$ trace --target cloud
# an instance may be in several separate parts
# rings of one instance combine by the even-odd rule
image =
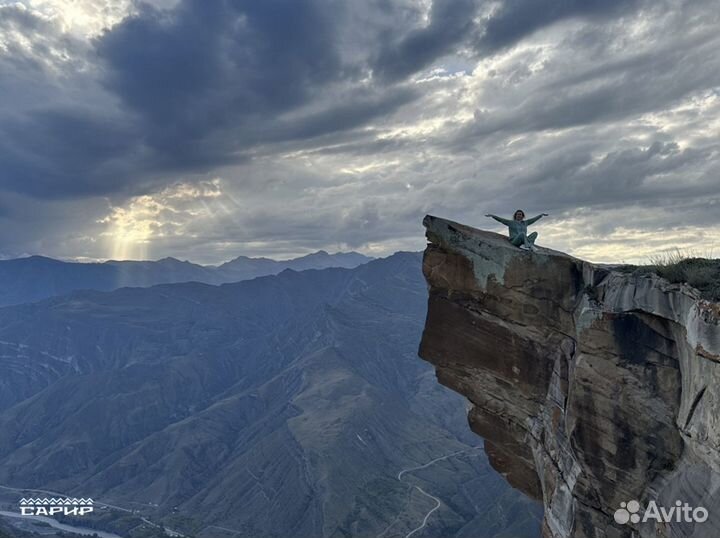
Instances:
[[[641,0],[564,0],[560,2],[553,0],[506,0],[489,18],[482,34],[475,45],[481,53],[486,54],[515,44],[525,37],[542,28],[562,20],[575,17],[588,19],[594,22],[611,19],[636,9],[641,5]]]
[[[0,112],[8,119],[0,129],[0,154],[11,178],[4,188],[37,197],[133,194],[149,191],[179,174],[200,176],[216,167],[241,162],[262,145],[302,141],[361,128],[376,117],[390,114],[417,97],[412,87],[378,86],[363,80],[363,66],[342,57],[342,28],[336,23],[349,15],[338,4],[316,0],[271,0],[267,2],[245,2],[183,0],[169,10],[142,4],[123,19],[84,42],[60,29],[61,19],[16,5],[2,7],[8,14],[3,23],[14,32],[1,61],[9,76],[7,109]],[[38,95],[32,99],[22,97],[29,91]]]
[[[517,65],[514,61],[510,72],[491,69],[482,89],[483,93],[503,96],[500,106],[476,110],[474,121],[464,126],[454,137],[458,144],[468,146],[480,138],[500,134],[570,128],[633,118],[648,112],[668,107],[691,94],[699,95],[720,85],[720,59],[715,52],[720,44],[720,38],[708,25],[692,28],[678,25],[674,30],[674,39],[668,43],[649,26],[641,37],[648,40],[631,52],[613,58],[613,52],[620,45],[618,37],[603,46],[606,60],[600,65],[591,58],[598,50],[573,48],[573,56],[551,51],[551,59],[539,60],[536,72],[517,77]],[[571,48],[572,43],[561,43],[561,47]]]
[[[121,190],[132,175],[138,135],[133,126],[113,105],[112,97],[102,92],[95,78],[96,70],[90,62],[90,44],[61,30],[57,19],[19,4],[0,6],[0,90],[4,98],[0,101],[0,162],[2,166],[2,190],[49,199],[90,195]]]
[[[426,17],[419,17],[421,25],[397,37],[395,32],[386,38],[373,63],[373,68],[379,77],[386,80],[399,80],[414,74],[447,55],[460,53],[472,57],[484,57],[511,46],[537,31],[564,20],[574,18],[598,22],[606,21],[637,10],[642,4],[641,0],[568,0],[560,2],[553,0],[506,0],[498,5],[471,0],[433,0]]]
[[[462,44],[476,27],[474,19],[478,8],[476,0],[434,0],[429,11],[427,23],[422,27],[409,31],[398,39],[390,38],[380,50],[373,64],[374,71],[383,79],[394,80],[405,78],[426,67],[443,55],[455,52],[455,48]]]
[[[600,155],[578,152],[568,155],[564,152],[548,155],[541,167],[515,179],[510,185],[517,191],[531,193],[536,203],[539,199],[547,206],[565,209],[574,207],[599,208],[616,206],[620,199],[625,204],[654,204],[663,199],[678,202],[683,199],[696,199],[717,194],[714,182],[709,178],[699,181],[691,181],[692,177],[702,176],[704,164],[720,149],[720,145],[701,149],[689,148],[681,150],[676,142],[655,142],[647,147],[627,148]]]
[[[627,230],[673,238],[685,245],[695,229],[703,241],[713,241],[705,216],[718,205],[720,104],[719,13],[708,2],[581,1],[370,0],[361,3],[324,0],[171,0],[152,3],[28,0],[0,6],[0,255],[35,252],[59,256],[112,257],[123,249],[129,255],[156,257],[172,255],[213,263],[239,254],[289,256],[313,250],[354,248],[377,254],[424,245],[420,220],[427,211],[484,226],[484,212],[505,213],[520,205],[530,212],[552,212],[541,231],[542,243],[588,253],[583,237],[602,243],[603,256],[625,256],[631,244],[637,256],[661,246],[652,240],[637,243]],[[213,197],[202,194],[213,184]]]
[[[312,0],[270,0],[266,2],[211,2],[187,0],[170,12],[146,8],[111,29],[97,40],[96,50],[107,66],[106,88],[115,94],[140,117],[145,141],[163,167],[190,168],[221,164],[238,159],[238,155],[257,144],[295,136],[306,137],[354,127],[377,114],[375,107],[380,106],[380,112],[388,112],[403,102],[393,98],[384,100],[370,90],[362,92],[348,88],[348,93],[364,94],[349,102],[338,103],[330,91],[335,85],[353,83],[352,74],[338,54],[333,16],[338,11],[333,5]],[[304,106],[313,106],[316,110],[300,113]],[[284,117],[296,113],[295,119]]]
[[[108,215],[96,222],[106,226],[106,230],[98,235],[107,243],[112,259],[146,259],[148,255],[147,249],[152,241],[192,236],[188,225],[197,219],[206,217],[211,210],[213,200],[222,196],[222,192],[219,179],[192,184],[178,183],[167,187],[155,194],[133,197],[123,206],[112,207]]]
[[[0,156],[7,179],[2,187],[39,197],[60,198],[112,192],[124,188],[127,176],[133,172],[126,160],[134,148],[133,131],[125,125],[115,125],[112,118],[93,111],[48,109],[34,111],[19,119],[10,119],[5,122],[0,142]]]

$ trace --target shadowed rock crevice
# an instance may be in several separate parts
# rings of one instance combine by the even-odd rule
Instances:
[[[431,216],[424,218],[429,242],[424,257],[424,273],[429,286],[428,312],[419,355],[434,365],[439,382],[466,396],[472,405],[468,415],[471,429],[485,439],[485,449],[493,466],[513,486],[545,503],[544,537],[566,537],[683,536],[702,537],[720,536],[720,422],[716,420],[720,403],[720,337],[718,305],[704,301],[698,291],[684,284],[669,282],[653,274],[627,274],[544,248],[533,254],[514,247],[502,236]],[[705,524],[644,522],[619,525],[612,516],[622,503],[635,499],[645,506],[652,500],[670,507],[678,500],[707,508],[711,516]]]

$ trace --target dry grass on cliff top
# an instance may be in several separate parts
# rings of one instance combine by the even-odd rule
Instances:
[[[716,302],[720,302],[720,259],[714,259],[709,255],[705,257],[700,257],[694,252],[684,252],[679,250],[651,257],[648,264],[639,266],[633,265],[627,265],[617,268],[622,271],[641,274],[654,273],[673,283],[686,283],[700,291],[703,298]]]

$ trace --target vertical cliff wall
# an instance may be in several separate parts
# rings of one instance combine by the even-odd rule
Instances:
[[[429,241],[422,264],[429,287],[428,315],[420,349],[420,356],[435,365],[439,382],[466,396],[473,405],[469,413],[470,428],[485,439],[485,447],[493,465],[514,486],[545,504],[543,535],[549,537],[693,536],[699,538],[720,536],[720,305],[703,301],[696,290],[649,275],[622,274],[545,248],[533,254],[511,246],[505,237],[427,215],[424,221]],[[707,521],[632,521],[618,523],[613,517],[617,510],[633,499],[644,509],[652,502],[669,509],[678,501],[709,510]]]

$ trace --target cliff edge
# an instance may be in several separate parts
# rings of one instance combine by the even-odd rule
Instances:
[[[424,221],[429,243],[424,255],[423,270],[429,286],[428,313],[419,355],[435,366],[439,382],[466,396],[472,404],[468,419],[472,430],[485,439],[485,448],[492,465],[514,486],[544,503],[543,537],[720,537],[720,305],[703,300],[698,291],[684,284],[672,284],[653,274],[640,275],[623,273],[544,248],[533,254],[511,246],[505,237],[428,215]],[[670,510],[678,502],[709,512],[702,523],[702,512],[684,512],[683,517],[643,518],[651,504]],[[639,501],[640,511],[619,512],[629,501]]]

